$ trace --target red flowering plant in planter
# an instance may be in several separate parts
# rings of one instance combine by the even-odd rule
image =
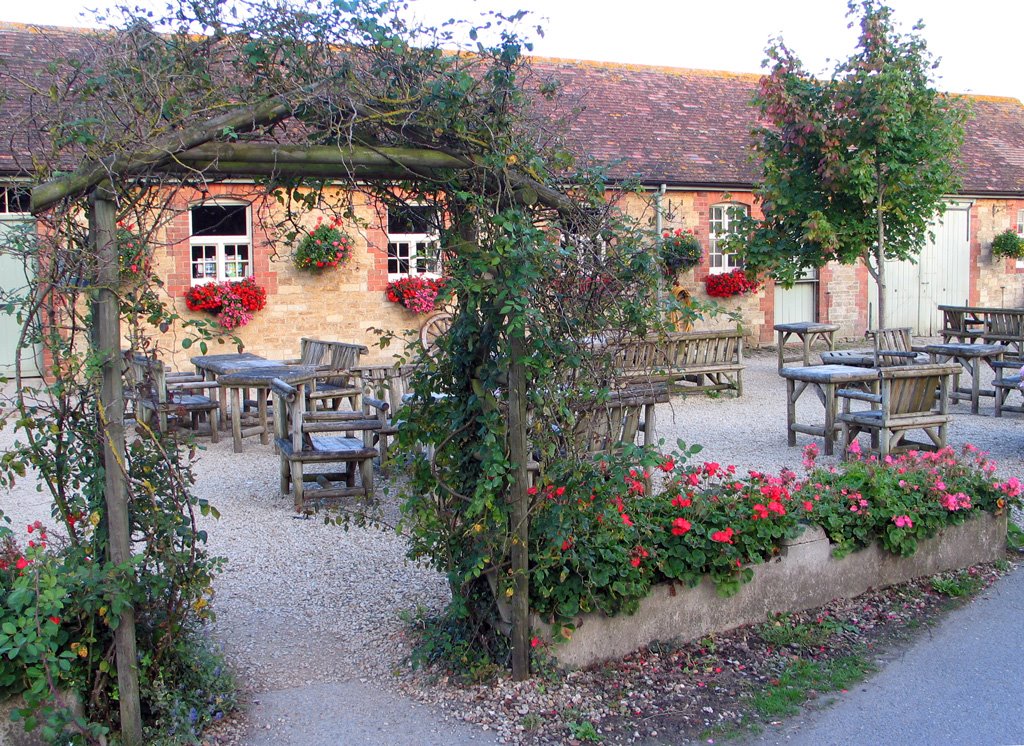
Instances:
[[[215,315],[219,324],[225,329],[230,330],[244,325],[251,321],[254,313],[265,308],[267,299],[265,290],[250,277],[238,282],[222,282],[208,283],[192,287],[185,296],[187,309],[194,311],[204,311]]]
[[[758,289],[759,284],[756,280],[749,278],[742,269],[735,269],[730,272],[721,274],[710,274],[705,279],[706,293],[712,297],[727,297],[754,292]]]
[[[389,301],[396,303],[416,313],[428,313],[434,310],[437,304],[437,299],[444,286],[444,279],[415,276],[410,276],[393,281],[388,284],[386,290],[386,296]]]
[[[351,255],[353,243],[351,237],[340,229],[341,220],[333,216],[326,224],[321,216],[319,217],[313,230],[301,240],[293,255],[293,260],[296,268],[313,271],[321,271],[328,268],[333,268],[345,263]]]

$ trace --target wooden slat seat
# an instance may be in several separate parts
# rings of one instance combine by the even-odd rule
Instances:
[[[677,332],[618,342],[607,348],[616,381],[624,385],[667,383],[672,393],[686,393],[734,389],[737,396],[742,396],[743,348],[743,334],[738,330],[699,332]]]
[[[847,448],[863,431],[871,434],[871,448],[881,456],[913,448],[934,450],[945,446],[948,424],[951,418],[948,411],[951,379],[962,371],[961,365],[955,364],[933,364],[880,368],[878,372],[878,394],[844,388],[836,393],[843,403],[843,409],[838,418],[842,427]],[[907,432],[922,430],[928,438],[928,442],[913,442],[906,439]],[[870,408],[865,410],[853,410],[851,404],[855,401],[867,402]]]

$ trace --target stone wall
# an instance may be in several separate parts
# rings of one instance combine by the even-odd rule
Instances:
[[[971,304],[985,307],[1024,307],[1024,261],[993,256],[991,250],[993,238],[1008,229],[1016,230],[1018,211],[1024,209],[1024,200],[1001,200],[979,199],[972,208],[971,214],[972,234],[971,261],[974,268],[971,286]]]

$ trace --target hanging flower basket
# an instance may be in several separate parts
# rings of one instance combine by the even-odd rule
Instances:
[[[759,286],[756,280],[749,278],[742,269],[735,269],[728,273],[708,275],[705,279],[706,291],[710,297],[728,297],[755,292]]]
[[[344,264],[351,257],[353,242],[351,237],[340,229],[341,221],[335,217],[326,222],[320,216],[313,230],[301,240],[293,255],[294,264],[299,269],[318,272]]]
[[[703,255],[703,249],[695,233],[691,230],[677,229],[673,231],[665,231],[662,236],[663,240],[660,247],[660,257],[664,276],[670,279],[675,277],[679,272],[693,268],[701,262]]]
[[[1024,239],[1011,229],[1008,229],[995,237],[992,244],[992,254],[995,256],[1001,256],[1015,258],[1024,258]]]
[[[386,290],[386,296],[389,301],[396,303],[416,313],[429,313],[435,309],[438,295],[444,286],[444,279],[411,276],[388,283]]]
[[[267,299],[266,291],[250,277],[238,282],[224,282],[208,283],[190,288],[185,297],[187,308],[192,311],[203,311],[216,316],[216,320],[224,329],[229,330],[242,326],[252,320],[254,313],[265,308]]]

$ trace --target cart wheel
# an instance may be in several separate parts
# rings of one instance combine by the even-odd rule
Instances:
[[[442,336],[448,332],[451,327],[453,320],[452,314],[444,312],[434,314],[427,318],[420,330],[420,340],[427,352],[432,354],[437,346],[437,340]]]

